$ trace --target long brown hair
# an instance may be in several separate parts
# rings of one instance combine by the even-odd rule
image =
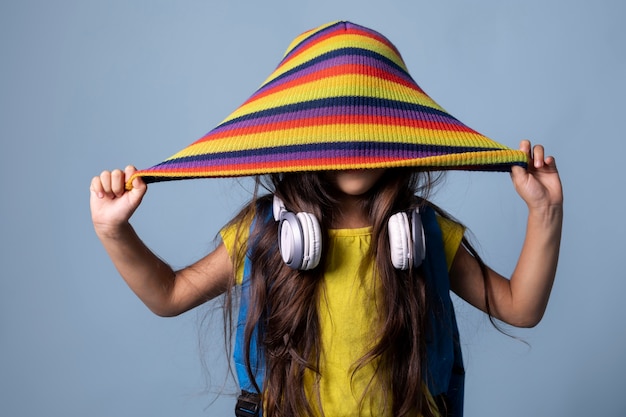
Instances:
[[[320,380],[320,332],[317,309],[320,295],[325,253],[322,254],[321,266],[310,271],[293,270],[284,264],[278,250],[277,226],[270,218],[272,192],[278,195],[291,212],[302,211],[312,213],[319,220],[322,231],[328,230],[336,215],[337,199],[336,191],[321,172],[303,173],[274,175],[257,179],[257,185],[252,201],[231,223],[240,224],[254,213],[257,220],[250,236],[251,250],[250,299],[246,324],[244,350],[246,359],[250,354],[250,340],[255,327],[259,330],[261,344],[265,358],[265,377],[262,389],[264,415],[271,417],[279,416],[314,415],[310,397],[303,382],[306,373],[311,372]],[[381,398],[391,398],[391,404],[386,404],[393,416],[434,416],[435,412],[426,398],[424,382],[426,359],[426,332],[429,308],[424,279],[416,279],[420,270],[399,271],[392,266],[387,229],[388,218],[394,213],[429,203],[426,199],[437,179],[436,174],[405,169],[391,169],[386,171],[377,183],[360,201],[372,225],[372,243],[367,258],[362,261],[362,268],[373,265],[375,278],[379,280],[382,290],[377,299],[379,319],[375,345],[355,365],[355,371],[376,360],[376,374],[367,389],[380,392]],[[259,189],[266,189],[270,194],[258,197]],[[322,248],[327,238],[323,232]],[[247,363],[249,374],[254,373]],[[239,251],[249,250],[243,246]]]

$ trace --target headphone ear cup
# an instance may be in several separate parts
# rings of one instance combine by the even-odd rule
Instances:
[[[274,219],[279,222],[278,230],[279,250],[282,258],[286,265],[293,269],[307,270],[315,268],[319,263],[321,259],[322,243],[322,237],[321,228],[317,219],[313,214],[304,212],[295,214],[288,211],[280,198],[274,195],[272,208]]]
[[[407,214],[404,212],[400,212],[391,216],[388,222],[388,232],[389,236],[391,260],[393,265],[396,269],[405,270],[409,269],[412,265],[412,245],[410,239],[411,233]]]
[[[303,253],[301,265],[299,269],[305,270],[309,270],[314,268],[318,265],[321,258],[321,229],[318,221],[311,213],[298,213],[297,216],[302,226],[303,234]]]
[[[293,269],[301,269],[304,252],[303,233],[303,229],[297,217],[293,213],[287,212],[282,212],[278,230],[279,236],[279,248],[283,262]]]

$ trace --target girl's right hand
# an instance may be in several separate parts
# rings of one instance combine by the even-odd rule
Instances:
[[[126,181],[136,172],[136,168],[132,166],[128,166],[124,171],[118,169],[111,171],[103,171],[100,175],[93,178],[91,182],[90,191],[90,204],[92,221],[98,235],[105,235],[114,236],[119,230],[121,226],[127,225],[130,218],[141,202],[147,190],[147,186],[141,178],[134,179],[132,190],[128,191],[125,188]]]

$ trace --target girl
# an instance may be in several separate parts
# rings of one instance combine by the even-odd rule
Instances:
[[[137,172],[134,167],[104,172],[91,180],[91,214],[96,233],[123,278],[146,305],[159,316],[176,316],[226,292],[229,301],[235,288],[242,291],[234,358],[243,392],[236,415],[253,415],[259,403],[265,416],[328,415],[425,416],[462,415],[463,373],[456,324],[448,290],[495,318],[518,327],[536,326],[544,313],[556,272],[562,221],[562,190],[554,158],[545,155],[543,147],[522,140],[519,151],[510,150],[471,130],[443,110],[414,83],[394,46],[378,32],[347,22],[334,22],[303,33],[292,42],[279,66],[255,94],[222,123],[194,144],[153,168]],[[213,252],[178,272],[151,252],[135,233],[129,221],[148,188],[145,183],[171,179],[240,175],[257,175],[257,188],[251,202],[221,231],[222,241]],[[515,189],[528,206],[526,239],[510,280],[486,267],[463,236],[465,229],[426,199],[437,177],[431,171],[445,169],[510,170]]]

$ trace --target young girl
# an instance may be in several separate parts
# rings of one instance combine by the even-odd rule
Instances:
[[[518,327],[536,326],[544,313],[556,272],[562,221],[562,191],[554,158],[545,155],[543,147],[522,140],[519,151],[510,150],[468,128],[439,107],[412,81],[396,48],[378,32],[347,22],[334,22],[303,33],[292,42],[278,68],[249,100],[203,138],[157,166],[138,172],[134,167],[104,172],[91,181],[91,212],[95,230],[122,277],[147,306],[159,316],[176,316],[220,295],[241,294],[235,357],[238,378],[244,392],[237,406],[237,415],[254,415],[259,404],[264,416],[417,416],[462,415],[463,371],[456,324],[448,290],[495,318]],[[177,272],[148,249],[128,222],[147,190],[146,183],[160,180],[255,174],[258,186],[252,200],[221,232],[222,242],[214,251],[193,264]],[[426,199],[436,177],[431,171],[447,169],[510,171],[514,187],[528,207],[526,239],[510,280],[487,268],[463,236],[465,229]],[[260,196],[259,187],[269,192]]]

